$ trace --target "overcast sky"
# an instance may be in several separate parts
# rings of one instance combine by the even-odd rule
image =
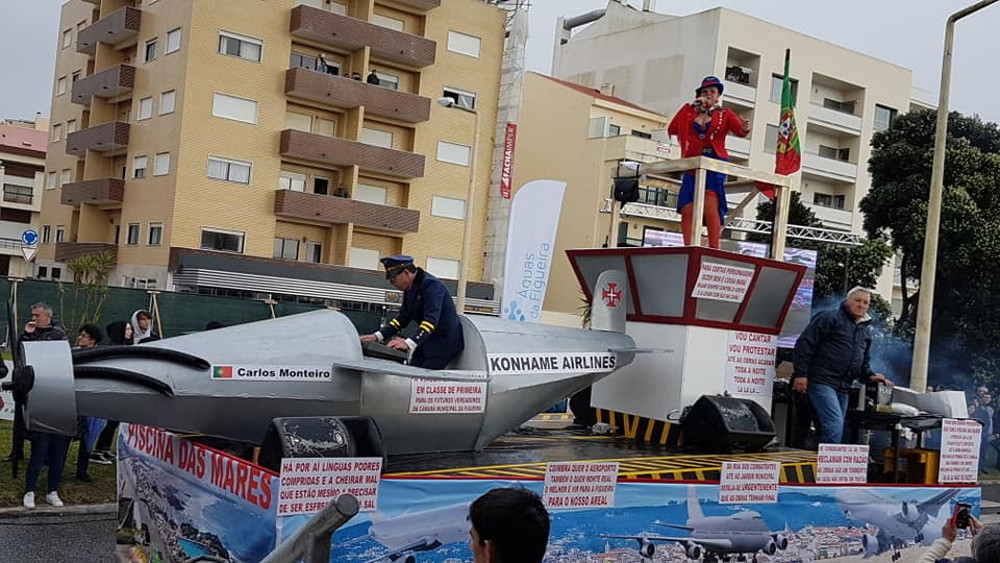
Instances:
[[[834,2],[776,0],[656,0],[656,12],[684,15],[722,6],[746,13],[788,28],[912,69],[915,85],[931,91],[936,101],[939,83],[945,19],[953,12],[973,4],[974,0],[844,0]],[[2,15],[0,21],[0,118],[32,118],[37,110],[48,116],[52,84],[60,0],[0,0]],[[1000,32],[1000,2],[957,23],[950,107],[966,114],[978,114],[985,120],[1000,122],[1000,53],[992,34]],[[555,20],[560,15],[572,16],[607,6],[607,0],[531,0],[527,67],[547,74],[550,70]],[[641,7],[642,0],[629,0],[632,6]],[[228,1],[236,5],[242,0],[198,0],[203,1]]]

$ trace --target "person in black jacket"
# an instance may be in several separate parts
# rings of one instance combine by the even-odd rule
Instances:
[[[870,366],[871,335],[869,309],[872,294],[866,288],[854,287],[838,309],[822,312],[813,317],[797,340],[793,353],[793,391],[808,394],[819,429],[819,443],[841,443],[848,404],[849,392],[854,381],[880,381],[892,385],[883,374],[874,373]]]
[[[411,257],[402,254],[381,259],[387,278],[392,285],[404,293],[402,306],[399,314],[375,333],[361,336],[361,341],[384,342],[388,338],[388,346],[411,354],[409,365],[437,370],[446,368],[451,361],[461,353],[464,348],[463,334],[454,302],[445,285],[434,276],[415,266]],[[404,338],[397,336],[412,320],[418,323],[417,331],[410,337]]]

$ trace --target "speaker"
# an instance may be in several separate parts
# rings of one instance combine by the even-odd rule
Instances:
[[[315,417],[286,417],[273,419],[262,444],[258,460],[260,465],[276,471],[280,470],[282,458],[311,457],[381,457],[385,463],[386,456],[381,434],[374,420],[369,417],[338,417],[319,416]]]
[[[633,177],[629,178],[614,178],[614,199],[619,202],[626,203],[634,202],[638,200],[640,195],[639,184],[639,177]]]
[[[766,446],[776,435],[775,425],[767,412],[758,404],[752,400],[718,395],[714,396],[703,395],[690,408],[681,422],[684,434],[683,443],[687,446],[693,446],[713,452],[722,452],[740,448],[749,451],[757,451]]]

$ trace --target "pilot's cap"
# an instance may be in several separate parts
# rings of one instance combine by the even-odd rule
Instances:
[[[390,279],[408,266],[412,266],[414,262],[412,257],[405,255],[396,255],[379,259],[385,269],[386,279]]]

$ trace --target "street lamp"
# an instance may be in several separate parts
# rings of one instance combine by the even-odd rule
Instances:
[[[443,107],[457,109],[474,115],[474,135],[471,147],[469,180],[465,208],[465,220],[457,296],[456,297],[456,309],[461,314],[465,313],[466,288],[468,281],[468,274],[471,251],[473,218],[475,195],[476,164],[480,129],[480,112],[449,97],[442,97],[437,99],[437,103]]]
[[[937,115],[932,173],[925,236],[925,244],[921,272],[917,318],[910,383],[910,388],[918,390],[925,389],[927,380],[932,314],[943,186],[943,179],[948,119],[948,111],[954,27],[956,21],[988,6],[998,0],[983,0],[953,14],[947,19]]]

